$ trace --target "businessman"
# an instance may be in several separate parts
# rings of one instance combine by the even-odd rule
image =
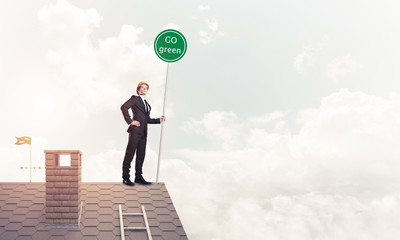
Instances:
[[[146,95],[149,89],[149,85],[143,81],[138,84],[136,91],[138,96],[134,95],[120,107],[125,120],[129,126],[127,132],[129,132],[129,139],[123,162],[122,173],[123,183],[129,186],[134,186],[134,184],[130,179],[130,171],[131,163],[136,151],[135,174],[134,182],[140,184],[148,185],[152,184],[144,179],[142,175],[142,168],[144,162],[147,138],[147,124],[159,124],[167,119],[164,115],[159,118],[150,118],[150,114],[151,108],[149,104],[146,100]],[[133,114],[132,119],[129,113],[130,108]]]

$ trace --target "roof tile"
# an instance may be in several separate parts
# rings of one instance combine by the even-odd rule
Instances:
[[[177,226],[176,232],[181,236],[186,236],[185,232],[182,226],[178,227]]]
[[[83,216],[81,216],[86,218],[84,219],[97,218],[99,217],[99,215],[97,211],[95,211],[84,209],[85,210]]]
[[[9,220],[6,218],[0,218],[0,227],[3,227],[9,223]]]
[[[48,231],[37,231],[32,237],[33,240],[46,240],[50,238],[50,235]]]
[[[112,208],[111,207],[107,207],[105,208],[100,208],[98,212],[102,215],[107,214],[112,214],[113,212]]]
[[[90,204],[98,204],[100,201],[100,199],[96,197],[90,197],[86,199],[85,202],[85,203]]]
[[[32,218],[36,219],[42,216],[42,214],[43,216],[42,211],[30,211],[26,216],[26,218]]]
[[[122,187],[122,182],[120,185],[116,185],[112,187],[112,191],[115,192],[124,192],[125,189],[123,185]]]
[[[88,204],[86,203],[85,205],[85,202],[83,208],[88,211],[97,211],[101,208],[96,204]]]
[[[149,218],[148,220],[149,226],[153,227],[157,226],[158,227],[160,223],[158,219],[154,218]]]
[[[9,222],[23,223],[22,222],[24,221],[25,217],[24,215],[13,215],[9,218]]]
[[[127,230],[129,231],[125,231],[125,234],[126,238],[130,239],[141,240],[148,240],[147,233],[144,231],[135,231]]]
[[[68,230],[66,229],[53,229],[55,228],[51,229],[48,230],[51,236],[63,236],[67,234],[68,232]]]
[[[152,239],[155,240],[163,240],[165,239],[160,236],[153,236]]]
[[[87,189],[88,192],[99,192],[100,190],[100,189],[97,185],[93,184],[94,185],[90,185]]]
[[[152,201],[149,197],[145,197],[143,198],[139,198],[139,200],[138,200],[140,204],[145,204],[150,203],[148,204],[152,203]]]
[[[163,234],[163,238],[166,240],[175,240],[180,238],[180,236],[174,231],[167,231],[169,232],[164,232]]]
[[[117,204],[124,204],[128,201],[124,198],[112,198],[112,203]]]
[[[110,189],[101,189],[99,192],[100,195],[111,195],[112,194],[112,190]]]
[[[82,240],[97,240],[97,237],[95,236],[83,236]]]
[[[33,238],[31,236],[21,235],[15,239],[18,240],[30,240]]]
[[[174,231],[176,230],[176,226],[174,224],[170,223],[163,223],[161,222],[159,226],[160,229],[164,231]]]
[[[22,222],[22,226],[25,227],[36,227],[38,223],[37,219],[26,219]]]
[[[10,211],[10,210],[12,211],[16,209],[17,208],[17,204],[8,204],[4,205],[1,209],[3,211]],[[2,215],[0,215],[0,218],[2,218]]]
[[[73,240],[77,239],[81,239],[83,236],[80,230],[78,228],[77,231],[69,231],[65,236],[66,239],[72,239],[70,240],[74,239]]]
[[[161,223],[162,223],[165,222],[163,223],[173,222],[173,218],[169,215],[158,215],[157,220]]]
[[[113,198],[112,194],[102,195],[101,193],[99,196],[99,200],[100,198],[102,202],[105,201],[111,201]]]
[[[158,227],[151,227],[150,230],[151,228],[151,232],[152,236],[158,236],[162,235],[163,231]]]
[[[114,217],[111,215],[100,215],[98,218],[101,223],[111,223],[113,221]]]
[[[0,239],[16,239],[18,236],[18,232],[16,231],[8,231],[4,232],[4,233],[0,235]]]
[[[32,204],[29,208],[30,211],[40,211],[44,209],[45,205],[43,203],[41,204]]]
[[[21,229],[22,227],[22,223],[18,222],[19,223],[11,222],[9,223],[6,225],[5,224],[4,230],[7,231],[17,231]]]
[[[155,201],[158,200],[159,201],[160,200],[164,200],[165,198],[163,195],[159,194],[151,194],[151,199]]]
[[[116,227],[110,222],[102,222],[97,225],[98,230],[103,231],[111,231]]]
[[[31,236],[36,232],[36,228],[34,227],[22,227],[18,232],[19,235]]]
[[[20,199],[19,203],[17,205],[19,208],[24,207],[28,207],[32,205],[32,201],[20,201],[23,199]]]
[[[114,205],[111,201],[102,199],[101,200],[98,205],[103,208],[110,208]]]
[[[98,223],[99,225],[99,221],[100,220],[96,219],[92,218],[94,219],[86,219],[83,223],[82,222],[83,226],[88,227],[97,227]]]
[[[104,231],[100,232],[97,236],[98,239],[113,239],[114,237],[114,235],[112,231]]]
[[[139,198],[145,198],[143,197],[147,198],[150,198],[151,194],[148,192],[139,191],[138,194],[137,194]]]
[[[156,208],[154,211],[155,213],[159,215],[164,214],[169,214],[173,211],[168,210],[170,209],[164,208]]]
[[[65,237],[63,236],[53,236],[49,239],[54,240],[65,240]]]
[[[114,183],[112,184],[107,184],[101,183],[97,185],[101,188],[99,189],[107,189],[105,190],[109,189],[112,189],[114,185]]]
[[[158,201],[152,201],[153,206],[158,207],[156,208],[163,207],[163,208],[167,207],[168,204],[164,201],[163,200],[161,201],[156,200]]]
[[[96,228],[98,227],[84,227],[82,230],[82,234],[85,236],[96,236],[99,232],[100,231]]]
[[[181,223],[180,219],[176,218],[173,220],[173,224],[178,227],[182,227],[182,223]]]
[[[130,208],[138,208],[140,207],[140,203],[137,201],[127,201],[125,205],[129,207]]]
[[[19,203],[19,197],[11,197],[6,200],[6,204],[14,204],[12,203],[16,204]]]

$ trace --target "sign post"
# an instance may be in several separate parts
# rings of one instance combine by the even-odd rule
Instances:
[[[165,115],[166,96],[167,90],[167,84],[169,68],[169,64],[172,62],[175,62],[179,60],[185,55],[187,47],[187,43],[185,37],[179,31],[171,29],[167,29],[158,34],[155,40],[154,44],[154,48],[155,52],[159,58],[167,63],[167,67],[165,85],[164,98],[163,107],[163,111],[162,115]],[[158,158],[156,180],[156,184],[158,182],[160,163],[162,144],[163,129],[164,123],[161,123],[161,128]]]

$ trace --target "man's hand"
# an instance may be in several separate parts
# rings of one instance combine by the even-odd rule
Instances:
[[[160,119],[162,121],[166,121],[166,117],[165,116],[161,116]]]
[[[140,126],[140,122],[135,120],[133,120],[131,124],[132,125],[136,126]]]

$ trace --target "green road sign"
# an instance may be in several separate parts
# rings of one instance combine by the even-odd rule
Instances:
[[[185,38],[178,30],[168,29],[161,32],[156,38],[154,44],[154,48],[157,55],[160,59],[166,62],[175,62],[181,59],[185,55],[187,47],[187,43]]]

